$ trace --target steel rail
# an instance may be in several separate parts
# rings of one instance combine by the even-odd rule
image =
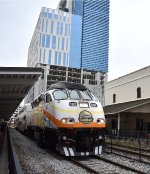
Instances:
[[[140,162],[147,165],[150,165],[150,162],[145,161],[131,157],[124,155],[114,152],[113,151],[112,154],[117,155],[121,157],[124,157],[135,161]],[[109,153],[110,155],[111,152],[106,152],[105,150],[105,153]]]
[[[129,148],[139,151],[140,149],[138,147],[126,146],[128,145],[115,144],[113,142],[112,146],[116,146],[125,148]],[[150,149],[145,149],[141,148],[141,152],[142,151],[145,152],[143,151],[148,152],[150,153]],[[106,143],[106,145],[109,144],[107,145],[111,145],[111,143]]]
[[[102,174],[102,172],[99,172],[93,169],[79,161],[72,158],[68,159],[73,163],[81,167],[87,171],[94,174]]]
[[[96,156],[93,157],[95,158],[103,161],[114,165],[126,170],[134,172],[140,174],[147,174],[145,172],[135,169],[125,165],[118,163],[108,159],[101,157],[96,155]]]
[[[143,157],[148,158],[150,159],[150,155],[145,154],[136,152],[134,151],[127,150],[115,147],[111,147],[107,146],[108,148],[112,148],[114,150],[123,152],[128,153],[134,155]]]

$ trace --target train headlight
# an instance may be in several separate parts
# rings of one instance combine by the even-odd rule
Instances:
[[[90,103],[90,106],[93,107],[97,107],[97,104],[95,103]]]
[[[69,106],[77,106],[77,103],[75,102],[71,102],[70,101]]]
[[[73,124],[75,121],[75,119],[73,118],[62,118],[61,121],[63,124]]]
[[[103,118],[98,118],[97,121],[98,124],[104,124],[105,123],[105,119]]]

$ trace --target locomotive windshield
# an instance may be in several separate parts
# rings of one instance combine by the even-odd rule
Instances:
[[[65,90],[55,90],[53,93],[54,99],[57,100],[64,100],[68,98],[67,94]]]
[[[65,89],[67,90],[55,90],[53,93],[54,99],[57,100],[63,100],[67,99],[80,100],[80,99],[85,100],[92,100],[93,98],[91,94],[90,96],[90,93],[86,90],[87,91],[77,90],[69,90]]]

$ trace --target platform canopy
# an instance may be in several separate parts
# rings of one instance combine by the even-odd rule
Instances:
[[[22,101],[33,85],[38,79],[42,73],[42,69],[40,68],[21,67],[0,67],[0,119],[3,119],[8,120],[17,108]]]

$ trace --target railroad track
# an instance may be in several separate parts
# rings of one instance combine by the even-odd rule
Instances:
[[[108,173],[105,171],[106,170],[101,171],[103,170],[98,170],[98,167],[96,170],[96,166],[99,165],[99,166],[104,164],[101,163],[103,162],[107,163],[107,167],[108,165],[112,165],[116,167],[116,166],[122,170],[122,169],[127,171],[128,174],[129,171],[132,172],[140,174],[145,174],[148,172],[144,172],[140,170],[136,169],[133,168],[128,166],[114,161],[109,159],[104,158],[100,156],[92,156],[94,157],[89,157],[88,156],[87,161],[83,161],[79,158],[70,158],[70,161],[75,164],[85,169],[87,172],[95,174],[99,174]],[[119,174],[120,172],[121,171],[113,172],[114,171],[109,171],[108,174],[112,173],[112,174],[114,173],[118,173]],[[92,160],[90,163],[90,159],[91,161],[93,158],[94,162]]]
[[[126,155],[121,154],[118,152],[112,152],[112,153],[121,157],[127,158],[133,161],[135,161],[140,162],[145,164],[150,165],[150,162],[146,161],[143,160],[139,158],[139,159],[132,157],[130,157]],[[111,153],[109,152],[105,152],[109,154]]]
[[[121,164],[117,162],[104,158],[99,156],[95,156],[95,158],[101,160],[105,162],[107,162],[114,165],[119,167],[128,171],[130,171],[141,174],[145,174],[147,173],[140,170],[135,169],[131,167],[127,166],[123,164]]]
[[[93,169],[87,165],[84,164],[78,160],[74,159],[75,158],[70,158],[70,161],[75,164],[79,166],[80,167],[84,168],[87,172],[95,174],[99,174],[101,173]]]
[[[129,150],[121,148],[114,147],[108,146],[106,147],[110,149],[112,148],[112,150],[119,151],[124,153],[128,153],[133,155],[142,157],[148,159],[150,159],[150,153],[149,155],[144,153],[142,153],[142,149],[140,152],[132,151],[134,150]]]
[[[114,146],[128,149],[132,149],[136,151],[140,151],[138,150],[141,149],[141,151],[148,153],[150,153],[150,149],[147,149],[141,148],[130,146],[118,144],[114,144],[113,142],[112,146]],[[105,144],[111,146],[111,143],[107,143]]]
[[[52,152],[48,149],[42,149],[36,145],[34,141],[29,139],[28,138],[23,136],[18,132],[12,129],[11,133],[13,142],[16,149],[16,152],[18,156],[19,161],[22,166],[23,163],[22,170],[29,174],[36,173],[34,174],[43,173],[58,173],[56,172],[71,174],[72,170],[75,173],[81,173],[86,174],[84,173],[103,174],[108,174],[106,173],[113,174],[134,173],[148,174],[148,171],[150,171],[150,165],[146,166],[146,165],[135,162],[135,166],[130,165],[129,167],[126,158],[122,159],[121,157],[116,157],[111,154],[107,156],[108,155],[102,155],[101,157],[108,158],[107,162],[106,159],[98,159],[99,157],[94,157],[96,156],[90,157],[81,157],[67,158],[63,157],[52,151]],[[137,167],[140,165],[140,168]],[[120,163],[120,165],[117,164]]]

